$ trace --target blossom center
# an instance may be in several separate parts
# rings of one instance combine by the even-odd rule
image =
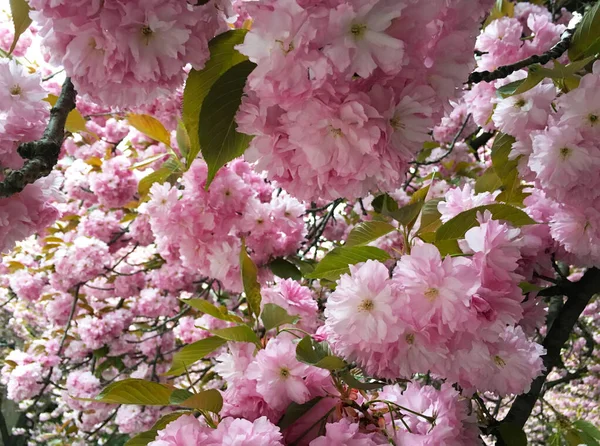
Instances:
[[[424,294],[427,299],[431,301],[435,300],[439,295],[439,291],[437,288],[431,287],[426,290]]]
[[[285,379],[289,377],[290,375],[290,371],[288,368],[284,367],[282,367],[279,373],[281,377]]]
[[[500,367],[505,367],[506,365],[506,363],[500,356],[496,355],[493,358],[494,362]]]
[[[407,334],[405,338],[407,343],[407,344],[411,345],[414,344],[415,337],[414,334],[410,333],[408,334]]]
[[[353,35],[355,39],[359,39],[363,37],[367,29],[367,26],[363,24],[353,24],[351,27],[350,31],[352,35]]]
[[[527,102],[526,101],[525,99],[521,98],[520,98],[515,102],[515,106],[519,108],[521,108],[525,106]]]
[[[152,37],[154,33],[152,29],[147,25],[146,25],[142,27],[141,31],[142,37],[145,41],[145,44],[148,45],[150,40]]]
[[[295,49],[294,42],[292,41],[291,40],[286,49],[284,42],[281,40],[276,40],[284,54],[287,54]]]
[[[560,156],[563,161],[567,159],[570,155],[572,152],[572,151],[570,148],[564,147],[560,149]]]
[[[333,126],[330,126],[329,130],[330,132],[335,138],[343,136],[343,134],[342,130],[338,128],[334,128]]]
[[[369,299],[364,299],[360,304],[358,308],[359,308],[359,311],[366,311],[368,312],[373,310],[375,306],[373,300]]]
[[[19,95],[22,93],[22,89],[20,85],[16,84],[18,85],[14,85],[10,90],[11,95]]]
[[[399,116],[395,115],[392,119],[391,117],[390,122],[389,120],[391,127],[395,130],[405,129],[406,125],[402,122]]]
[[[596,115],[594,114],[590,114],[588,117],[588,121],[589,121],[591,125],[596,125],[598,122],[600,118]]]

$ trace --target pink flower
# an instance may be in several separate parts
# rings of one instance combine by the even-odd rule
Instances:
[[[444,195],[444,201],[439,202],[437,208],[441,215],[440,219],[445,223],[460,213],[475,207],[482,206],[494,203],[495,197],[499,194],[497,193],[483,192],[478,194],[473,190],[471,185],[468,182],[462,189],[458,188],[451,189]]]
[[[283,446],[282,440],[282,436],[278,427],[273,424],[265,417],[261,417],[252,422],[244,419],[224,418],[219,424],[216,430],[212,431],[210,438],[207,442],[207,446]]]
[[[165,429],[159,430],[154,441],[150,442],[147,446],[196,446],[202,444],[206,444],[209,438],[210,433],[210,429],[200,424],[197,418],[192,415],[183,415],[178,418],[167,425]]]
[[[328,330],[341,337],[340,342],[346,342],[352,344],[365,345],[371,342],[379,343],[383,341],[392,342],[398,339],[398,320],[391,308],[395,299],[392,293],[392,289],[387,268],[381,263],[371,260],[357,266],[350,266],[350,275],[345,274],[339,279],[337,288],[328,298],[325,313],[326,320],[325,324]]]
[[[360,427],[358,423],[354,423],[344,418],[337,422],[326,424],[326,434],[317,438],[310,442],[310,446],[330,446],[334,445],[355,446],[381,446],[389,444],[387,440],[383,435],[376,433],[366,433],[360,432]]]
[[[411,316],[418,324],[425,324],[429,321],[433,322],[441,333],[449,331],[455,331],[470,318],[468,309],[471,296],[476,290],[480,283],[476,271],[467,259],[446,257],[442,261],[439,251],[434,245],[425,244],[412,247],[410,255],[403,256],[397,264],[394,271],[393,280],[396,285],[407,294],[409,305],[405,308],[410,309]]]
[[[284,409],[292,401],[300,404],[304,403],[310,399],[311,393],[307,385],[307,376],[311,374],[317,375],[328,372],[299,362],[296,358],[296,348],[292,341],[287,339],[274,338],[270,340],[265,349],[258,352],[253,363],[249,365],[246,374],[248,378],[257,381],[257,390],[269,405],[276,409]]]
[[[383,1],[368,1],[354,9],[351,5],[342,4],[330,12],[328,28],[329,33],[328,40],[331,42],[324,47],[324,54],[330,58],[333,64],[338,70],[357,74],[363,78],[368,77],[378,67],[388,74],[396,74],[402,66],[404,55],[404,43],[385,32],[391,25],[393,19],[400,16],[404,5],[400,2],[387,3]]]

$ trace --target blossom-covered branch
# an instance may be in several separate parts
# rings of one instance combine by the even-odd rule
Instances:
[[[65,126],[68,115],[76,107],[76,91],[68,76],[63,84],[61,93],[55,105],[51,110],[48,124],[41,139],[34,141],[22,143],[18,149],[18,153],[26,161],[22,168],[10,171],[0,184],[0,198],[7,197],[20,192],[28,185],[43,177],[48,176],[52,171],[57,162],[64,137]]]
[[[564,33],[560,41],[549,50],[541,55],[533,55],[529,57],[512,64],[501,66],[492,71],[478,71],[472,72],[469,76],[467,83],[474,84],[484,81],[489,82],[505,78],[512,74],[529,66],[536,64],[544,65],[550,61],[560,58],[568,49],[575,30],[573,29],[567,29]]]

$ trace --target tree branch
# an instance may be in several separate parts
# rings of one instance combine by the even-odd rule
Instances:
[[[569,48],[575,29],[567,29],[563,34],[561,40],[549,50],[541,55],[534,55],[510,65],[502,66],[491,72],[490,71],[472,72],[469,76],[467,83],[473,84],[478,83],[483,81],[490,82],[507,77],[513,73],[534,64],[544,65],[550,61],[561,57]]]
[[[530,391],[517,397],[507,415],[501,423],[512,423],[522,428],[528,419],[541,393],[548,375],[556,365],[561,363],[561,351],[576,323],[579,317],[593,296],[600,292],[600,269],[592,268],[587,270],[583,277],[578,282],[562,281],[557,286],[568,299],[554,321],[544,341],[543,345],[547,352],[543,359],[545,370],[542,375],[533,381]],[[497,445],[504,444],[500,439]]]
[[[76,92],[70,78],[67,77],[63,84],[61,93],[55,105],[50,112],[50,119],[41,139],[36,141],[21,143],[17,150],[20,156],[26,160],[22,168],[9,172],[0,184],[0,198],[7,197],[19,193],[29,184],[33,183],[37,180],[50,174],[57,162],[64,137],[64,130],[68,114],[76,107]]]

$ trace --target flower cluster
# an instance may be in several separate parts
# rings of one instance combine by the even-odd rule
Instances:
[[[56,65],[63,66],[79,92],[111,106],[119,107],[140,105],[160,96],[166,96],[182,84],[185,76],[184,67],[189,64],[198,69],[202,68],[209,56],[208,41],[216,34],[225,30],[225,18],[212,1],[200,6],[176,0],[128,1],[121,0],[104,2],[83,0],[67,3],[44,0],[34,0],[29,4],[33,9],[32,18],[38,23],[48,59]]]
[[[269,178],[275,180],[295,196],[306,199],[348,197],[360,197],[375,189],[394,190],[402,180],[408,163],[429,137],[428,133],[459,85],[473,66],[468,47],[472,44],[481,17],[488,2],[440,1],[429,2],[426,11],[418,3],[403,1],[336,1],[324,3],[304,3],[293,0],[267,0],[247,4],[247,8],[255,23],[239,50],[258,65],[249,78],[244,100],[236,120],[241,131],[255,136],[245,158],[257,162],[257,169],[267,171]]]
[[[183,266],[221,281],[228,290],[241,291],[241,279],[239,267],[239,256],[242,248],[241,237],[245,237],[246,246],[252,251],[252,258],[258,265],[263,265],[273,258],[288,255],[297,250],[305,234],[305,228],[302,217],[305,209],[301,203],[284,193],[274,196],[273,187],[252,171],[248,164],[240,160],[235,161],[220,170],[206,192],[205,187],[208,169],[203,160],[196,160],[182,178],[183,189],[179,190],[167,183],[162,185],[154,184],[151,189],[151,197],[146,209],[160,254],[168,261],[181,261]]]

